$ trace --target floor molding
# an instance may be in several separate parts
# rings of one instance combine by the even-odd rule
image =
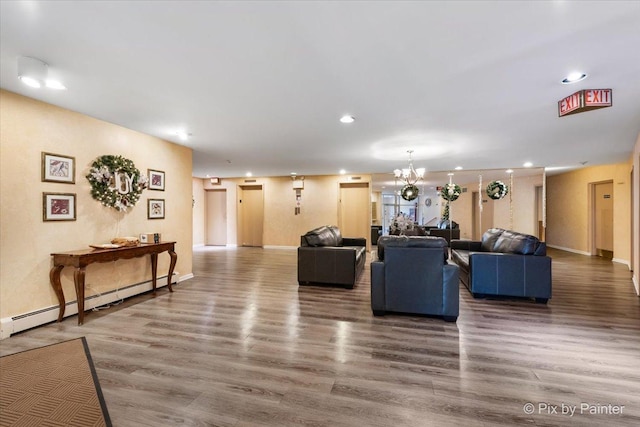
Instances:
[[[589,252],[583,251],[565,247],[559,246],[557,245],[547,244],[547,247],[556,249],[568,252],[584,255],[588,256],[592,256],[593,255]]]

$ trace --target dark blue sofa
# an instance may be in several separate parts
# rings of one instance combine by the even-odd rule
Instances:
[[[445,321],[456,321],[459,313],[459,288],[458,267],[447,262],[448,251],[447,242],[444,238],[425,236],[381,236],[377,242],[378,260],[371,262],[371,307],[374,315],[383,315],[387,312],[394,312],[442,316]]]
[[[532,298],[541,303],[545,303],[552,297],[552,267],[551,258],[546,255],[546,245],[534,236],[497,228],[493,228],[485,232],[481,241],[468,241],[460,240],[451,242],[451,258],[460,268],[460,279],[465,285],[474,297],[490,296],[522,297]]]

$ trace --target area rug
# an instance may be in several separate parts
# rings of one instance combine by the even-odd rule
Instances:
[[[111,423],[86,340],[82,337],[72,340],[6,356],[0,358],[0,426],[39,426],[56,427],[61,426],[96,427],[101,426],[110,427]]]

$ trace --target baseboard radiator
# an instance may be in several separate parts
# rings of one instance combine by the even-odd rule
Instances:
[[[59,306],[55,305],[23,314],[0,319],[0,339],[4,339],[9,337],[13,334],[56,321],[59,313]],[[152,281],[148,280],[99,294],[89,296],[85,298],[85,310],[89,310],[132,297],[152,290]],[[66,301],[65,308],[65,318],[77,314],[77,300]],[[178,274],[174,273],[172,280],[172,284],[178,283],[193,277],[193,274],[186,275],[178,278]],[[161,288],[167,286],[166,280],[167,274],[157,278],[157,288]]]

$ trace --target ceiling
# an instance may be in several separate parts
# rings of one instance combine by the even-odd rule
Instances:
[[[342,168],[348,173],[385,173],[407,164],[407,150],[414,150],[414,165],[433,171],[448,171],[459,165],[467,169],[519,168],[527,160],[551,173],[583,166],[628,161],[640,129],[640,1],[398,2],[317,2],[59,1],[0,2],[0,84],[2,88],[193,148],[193,176],[239,177],[250,171],[256,176],[336,174]],[[584,88],[613,88],[613,107],[558,118],[557,100]],[[63,81],[68,90],[32,89],[17,80],[17,57],[32,56],[49,63],[49,75]],[[570,85],[559,84],[561,79],[575,69],[590,74],[586,80]],[[343,114],[355,115],[356,121],[348,125],[338,122]],[[174,132],[185,129],[192,136],[182,143]]]

